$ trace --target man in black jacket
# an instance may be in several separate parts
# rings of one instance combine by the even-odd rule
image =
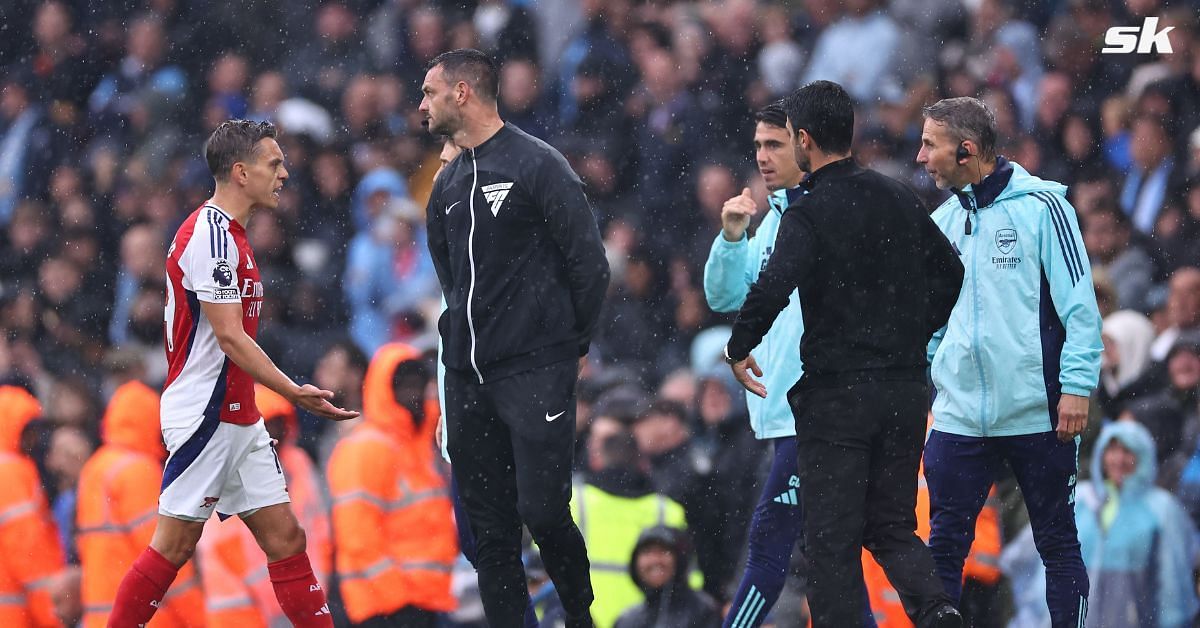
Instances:
[[[476,560],[482,599],[489,624],[499,628],[521,626],[528,597],[520,556],[523,521],[536,541],[568,616],[567,626],[591,626],[588,609],[593,599],[585,543],[569,513],[574,434],[577,363],[587,352],[610,275],[598,229],[579,179],[556,149],[501,120],[497,110],[497,68],[492,60],[478,50],[453,50],[434,59],[425,77],[420,108],[431,133],[448,136],[463,150],[438,176],[427,207],[428,243],[447,306],[438,323],[444,350],[447,439],[454,475],[476,539]]]
[[[861,622],[862,581],[860,547],[869,549],[901,596],[907,613],[917,626],[959,626],[962,622],[937,578],[929,551],[916,535],[915,492],[926,421],[925,346],[933,332],[945,323],[962,287],[963,267],[915,194],[900,183],[857,165],[850,155],[853,126],[852,101],[839,84],[820,80],[798,89],[785,103],[798,164],[810,175],[801,185],[808,191],[783,215],[774,253],[741,308],[725,355],[744,387],[763,397],[769,392],[748,374],[763,375],[750,355],[796,288],[805,307],[801,354],[806,372],[787,395],[795,416],[810,574],[810,603],[814,627],[855,625]]]

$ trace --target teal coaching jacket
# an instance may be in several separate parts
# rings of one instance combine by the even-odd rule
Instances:
[[[960,294],[947,325],[933,336],[928,348],[932,380],[938,394],[933,404],[934,430],[958,435],[978,437],[1020,435],[1051,431],[1057,424],[1057,402],[1061,393],[1088,396],[1098,383],[1101,351],[1101,325],[1089,265],[1074,208],[1065,199],[1066,186],[1030,175],[1022,166],[999,157],[995,171],[978,186],[968,186],[940,206],[932,216],[960,255],[966,272]]]
[[[763,383],[769,393],[765,399],[747,392],[747,403],[751,426],[758,440],[795,436],[795,422],[786,396],[804,373],[799,349],[804,327],[798,293],[793,289],[789,302],[760,344],[751,353],[764,372]],[[791,190],[777,190],[768,196],[769,210],[752,239],[744,235],[739,242],[729,242],[719,233],[711,248],[704,270],[704,286],[706,299],[710,307],[716,312],[737,312],[773,251],[781,217],[791,201],[803,194],[798,187]]]

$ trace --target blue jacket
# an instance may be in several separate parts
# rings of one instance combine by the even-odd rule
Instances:
[[[969,186],[941,205],[931,216],[960,254],[966,271],[960,295],[946,326],[934,334],[928,348],[932,380],[938,394],[933,404],[934,430],[974,437],[1021,435],[1051,431],[1057,423],[1057,398],[1063,393],[1087,397],[1099,382],[1101,326],[1088,260],[1073,207],[1065,200],[1065,186],[1032,176],[1019,165],[999,157],[996,170],[977,186]]]
[[[766,439],[795,436],[795,423],[786,395],[804,372],[799,349],[804,326],[798,294],[793,291],[785,308],[762,341],[751,353],[764,372],[763,382],[769,395],[764,399],[747,392],[746,396],[751,426],[757,438]],[[719,233],[712,246],[704,270],[704,286],[706,299],[710,307],[716,312],[737,312],[773,251],[781,217],[790,203],[802,193],[799,188],[789,190],[778,190],[768,197],[770,209],[752,238],[745,237],[739,242],[729,242]]]
[[[372,355],[383,344],[392,340],[393,328],[399,315],[406,311],[418,308],[423,300],[430,298],[438,292],[437,278],[432,262],[426,252],[426,237],[424,227],[415,225],[411,247],[412,265],[404,275],[398,275],[396,266],[397,246],[390,242],[382,242],[371,232],[358,233],[348,245],[343,285],[343,292],[350,311],[349,334],[356,344],[368,355]]]
[[[1154,485],[1156,458],[1155,443],[1147,430],[1135,421],[1120,421],[1107,425],[1101,433],[1093,453],[1091,481],[1078,486],[1075,508],[1081,546],[1091,585],[1087,625],[1105,626],[1188,627],[1200,608],[1192,578],[1197,556],[1196,531],[1190,517],[1172,494]],[[1138,459],[1136,471],[1125,480],[1119,492],[1116,516],[1106,531],[1101,524],[1102,512],[1112,486],[1102,480],[1102,461],[1105,449],[1115,439],[1135,453]]]

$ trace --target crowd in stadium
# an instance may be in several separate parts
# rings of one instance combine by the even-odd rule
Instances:
[[[701,284],[705,258],[721,227],[721,206],[748,186],[762,208],[767,194],[752,157],[753,113],[813,79],[837,80],[857,102],[854,156],[861,163],[910,184],[932,209],[947,197],[914,159],[920,146],[921,107],[946,96],[978,96],[996,112],[1002,154],[1034,174],[1065,183],[1081,224],[1103,322],[1103,366],[1081,452],[1079,481],[1111,482],[1096,439],[1109,421],[1145,427],[1124,439],[1135,457],[1117,515],[1108,505],[1082,517],[1152,522],[1160,535],[1128,539],[1144,555],[1168,538],[1170,552],[1191,553],[1200,521],[1200,30],[1195,3],[1154,0],[763,0],[368,0],[228,3],[182,1],[24,0],[0,10],[0,310],[0,456],[27,456],[37,466],[32,488],[0,481],[0,618],[10,589],[45,577],[45,600],[69,626],[80,619],[81,532],[103,504],[87,493],[85,464],[122,438],[111,422],[136,432],[158,403],[152,394],[113,394],[138,380],[159,391],[166,374],[163,326],[164,265],[171,234],[213,191],[200,143],[223,119],[243,118],[277,123],[290,175],[278,211],[260,211],[246,228],[266,287],[259,342],[286,374],[337,393],[336,405],[367,413],[389,411],[367,373],[380,347],[398,342],[435,356],[440,287],[426,248],[424,215],[442,143],[423,128],[417,106],[428,61],[450,48],[478,47],[501,61],[500,115],[563,152],[585,184],[614,273],[597,334],[578,388],[576,465],[580,483],[599,483],[628,498],[661,494],[668,524],[688,532],[611,529],[602,510],[577,515],[593,556],[597,624],[608,625],[651,588],[630,569],[630,547],[672,546],[679,587],[695,586],[719,610],[738,583],[748,523],[769,456],[748,428],[744,393],[720,358],[733,316],[710,311]],[[309,480],[288,479],[309,535],[310,553],[340,619],[365,597],[339,584],[338,547],[367,524],[338,515],[329,460],[354,425],[329,423],[260,396],[265,419],[281,419],[278,433]],[[996,485],[990,545],[969,561],[962,613],[976,626],[1049,623],[1020,495],[1010,478]],[[447,564],[444,590],[424,585],[398,604],[446,613],[444,625],[478,625],[482,618],[469,564]],[[246,625],[218,614],[236,596],[220,583],[255,576],[228,566],[237,535],[201,550],[193,595],[216,625]],[[1154,16],[1172,29],[1169,54],[1101,54],[1106,30]],[[1184,582],[1153,601],[1158,615],[1191,621],[1199,608],[1190,555]],[[48,544],[29,544],[21,507],[44,492],[56,532]],[[772,616],[783,626],[803,613],[803,558],[796,556],[794,577]],[[453,539],[453,524],[448,515],[395,526],[395,535]],[[526,562],[539,611],[555,613],[535,550]],[[437,466],[433,430],[417,427],[410,455]],[[1190,517],[1157,520],[1157,498],[1181,507]],[[1110,568],[1152,570],[1163,562],[1147,559]],[[879,622],[896,617],[873,595]],[[616,579],[611,598],[599,594],[602,579]],[[161,444],[134,438],[149,453]],[[257,622],[279,621],[264,609]]]

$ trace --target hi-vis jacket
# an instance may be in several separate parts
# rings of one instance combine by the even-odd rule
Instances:
[[[76,522],[82,574],[83,627],[104,628],[108,623],[120,579],[113,575],[126,572],[150,541],[155,529],[163,461],[166,457],[161,435],[158,392],[139,381],[130,381],[117,388],[105,412],[102,427],[103,444],[85,464],[80,474]],[[184,565],[162,601],[151,625],[166,628],[200,627],[205,625],[204,602],[193,562]]]
[[[1057,402],[1062,393],[1087,397],[1098,383],[1101,351],[1101,325],[1089,265],[1074,208],[1065,200],[1065,185],[1031,176],[1022,166],[999,157],[995,171],[977,186],[968,186],[940,206],[931,217],[960,254],[965,270],[964,283],[947,325],[933,336],[928,348],[932,380],[938,394],[933,406],[934,430],[972,437],[1020,435],[1050,431],[1057,426]]]
[[[39,474],[35,462],[22,453],[20,446],[21,433],[27,424],[41,415],[41,407],[35,398],[23,389],[13,386],[0,386],[0,478],[4,478],[0,485],[0,626],[7,628],[45,628],[61,626],[55,615],[48,587],[52,579],[64,566],[64,553],[42,489]]]
[[[765,400],[747,391],[746,395],[751,427],[758,439],[767,439],[795,436],[795,423],[786,394],[796,383],[804,371],[800,353],[800,343],[804,330],[803,317],[797,291],[793,290],[789,297],[789,303],[776,320],[760,344],[751,353],[764,371],[763,382],[769,392]],[[714,240],[704,270],[704,287],[706,299],[710,307],[716,312],[737,312],[773,251],[781,217],[791,202],[803,192],[798,188],[790,190],[777,190],[768,197],[770,209],[752,238],[745,236],[739,242],[729,242],[720,233]]]
[[[327,475],[333,502],[333,520],[336,568],[347,614],[352,622],[361,623],[373,617],[391,614],[409,606],[435,612],[453,611],[457,603],[451,591],[451,570],[458,554],[457,536],[446,483],[435,467],[433,440],[439,414],[437,400],[426,400],[423,420],[419,422],[396,400],[392,385],[394,374],[402,363],[421,358],[416,350],[397,342],[380,347],[371,362],[363,384],[364,420],[337,444],[329,461]]]

